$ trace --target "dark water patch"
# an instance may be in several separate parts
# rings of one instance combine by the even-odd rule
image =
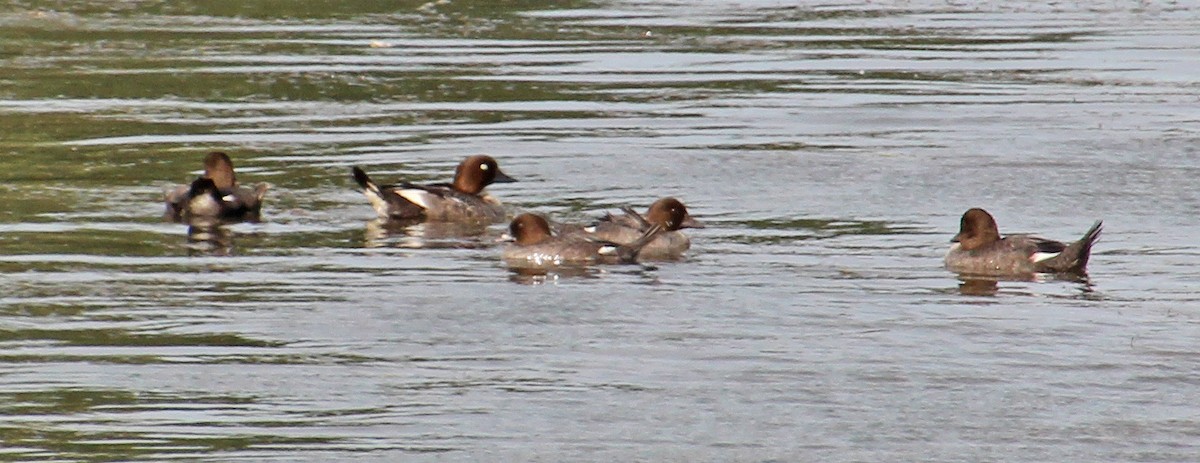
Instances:
[[[13,448],[29,449],[23,453],[37,459],[49,456],[84,459],[91,461],[127,461],[131,459],[155,459],[167,456],[174,458],[197,458],[213,452],[232,452],[260,449],[268,449],[337,447],[344,439],[311,437],[287,437],[249,433],[227,436],[210,436],[164,435],[159,432],[88,431],[77,430],[44,429],[35,431],[23,428],[0,428],[0,439]]]
[[[72,346],[125,346],[132,347],[139,346],[152,347],[175,346],[210,346],[267,348],[272,347],[281,347],[283,343],[251,339],[235,334],[221,334],[215,333],[195,334],[139,333],[118,329],[39,329],[25,328],[17,330],[0,330],[0,342],[49,341],[56,344]]]
[[[168,410],[186,404],[208,404],[236,409],[254,405],[259,401],[251,397],[200,395],[192,394],[184,396],[144,391],[112,390],[72,388],[61,388],[7,393],[2,395],[5,399],[6,409],[17,410],[24,414],[45,415],[65,412],[75,414],[102,410],[106,412],[135,412],[147,410]]]

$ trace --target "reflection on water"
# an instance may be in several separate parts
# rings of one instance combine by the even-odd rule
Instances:
[[[23,461],[303,460],[688,461],[878,461],[1196,461],[1198,316],[1195,193],[1200,21],[1187,3],[874,2],[783,5],[769,1],[719,2],[253,2],[217,0],[206,2],[44,2],[0,12],[0,359],[0,459]],[[467,154],[487,153],[523,176],[500,194],[507,205],[579,224],[624,205],[680,196],[708,228],[689,231],[693,246],[679,262],[530,272],[508,269],[499,259],[501,226],[378,222],[346,173],[352,165],[394,165],[414,181],[441,179]],[[1083,281],[957,279],[941,262],[962,210],[975,205],[1021,220],[1010,227],[1066,237],[1097,216],[1108,225]],[[161,222],[161,189],[195,175],[197,151],[236,151],[238,172],[273,185],[260,224],[191,225]]]
[[[549,284],[551,285],[576,279],[599,279],[613,273],[637,277],[640,282],[645,283],[657,284],[658,280],[655,271],[660,268],[654,265],[642,264],[630,264],[626,265],[611,265],[577,266],[565,265],[548,268],[516,267],[508,267],[509,281],[524,285],[535,286]]]
[[[958,286],[959,290],[963,295],[984,296],[994,296],[999,289],[997,280],[987,279],[979,279],[961,278]]]
[[[960,274],[958,278],[958,289],[961,294],[975,296],[996,296],[1001,289],[1001,283],[1007,282],[1020,283],[1051,283],[1055,282],[1068,283],[1067,287],[1075,288],[1075,295],[1070,297],[1078,297],[1086,299],[1093,299],[1097,296],[1095,288],[1091,280],[1086,276],[1067,274],[1036,274],[1030,275],[1026,278],[1010,277],[999,279],[993,276],[979,276]],[[1036,294],[1028,291],[1021,291],[1022,294]],[[1027,285],[1021,285],[1023,289],[1030,287]]]
[[[534,286],[548,284],[555,284],[564,278],[601,278],[605,272],[604,268],[581,266],[563,266],[551,269],[520,267],[509,267],[509,280],[515,283]]]
[[[364,238],[366,247],[384,247],[450,249],[454,248],[467,249],[481,249],[495,246],[500,234],[490,233],[488,224],[445,222],[434,222],[386,220],[377,218],[366,222]]]
[[[234,233],[219,223],[194,223],[188,226],[187,236],[189,249],[195,252],[195,255],[230,256],[235,254],[234,239]]]

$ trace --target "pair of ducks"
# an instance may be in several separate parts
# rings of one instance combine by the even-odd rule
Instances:
[[[552,224],[542,215],[527,213],[519,214],[509,225],[511,243],[503,250],[503,258],[511,267],[536,268],[598,264],[632,263],[642,260],[677,260],[690,246],[690,239],[679,230],[686,228],[702,228],[703,224],[691,217],[682,203],[675,198],[663,198],[651,205],[645,215],[626,207],[621,215],[610,214],[587,226],[561,223]],[[376,184],[366,172],[356,166],[352,170],[353,177],[380,218],[399,223],[424,221],[488,224],[504,221],[506,212],[501,202],[483,190],[490,184],[516,182],[501,170],[495,160],[487,155],[469,156],[458,165],[452,183],[421,185],[407,182],[385,185]],[[180,185],[166,194],[167,218],[192,224],[258,220],[267,186],[263,183],[251,190],[238,185],[231,160],[225,153],[213,152],[206,157],[204,174],[189,185]]]
[[[513,241],[503,252],[503,258],[510,266],[528,268],[605,263],[632,263],[641,259],[666,260],[679,258],[690,246],[690,239],[679,230],[686,228],[703,228],[703,224],[691,217],[682,203],[673,198],[663,198],[652,204],[644,216],[626,206],[622,215],[609,214],[590,225],[557,224],[553,227],[543,216],[529,213],[521,213],[510,223],[509,232]],[[1076,242],[1064,243],[1024,234],[1001,236],[994,218],[982,208],[972,208],[961,217],[960,228],[944,261],[947,268],[956,273],[981,276],[1020,277],[1041,273],[1084,275],[1092,247],[1100,235],[1102,222],[1098,221]],[[453,182],[444,184],[421,185],[405,182],[379,186],[361,168],[353,167],[352,174],[379,217],[389,220],[461,222],[490,224],[502,221],[507,214],[500,201],[483,190],[491,184],[517,181],[501,171],[496,161],[487,155],[469,156],[457,166]],[[205,158],[205,173],[190,185],[180,186],[166,194],[167,217],[179,221],[215,220],[222,221],[258,220],[267,185],[261,183],[252,190],[238,186],[231,161],[225,153],[213,152]]]

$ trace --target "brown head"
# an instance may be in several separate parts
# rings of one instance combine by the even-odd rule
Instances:
[[[509,227],[509,232],[517,244],[524,246],[538,244],[552,237],[549,224],[544,218],[538,215],[529,213],[523,213],[514,218]]]
[[[988,212],[979,208],[972,208],[963,214],[960,225],[960,232],[952,238],[951,242],[958,242],[962,250],[973,250],[994,242],[1000,241],[1001,237],[995,220]]]
[[[478,194],[487,186],[493,183],[502,183],[515,182],[516,180],[503,173],[499,168],[497,162],[492,157],[484,155],[475,155],[467,158],[458,165],[452,185],[455,190],[469,194]]]
[[[224,152],[211,152],[206,157],[204,161],[205,172],[204,177],[212,180],[213,182],[220,191],[227,191],[237,186],[236,177],[231,159]]]
[[[685,228],[704,228],[704,225],[690,216],[685,206],[675,198],[667,197],[659,200],[652,204],[645,215],[646,221],[652,224],[661,225],[666,231],[673,231]]]

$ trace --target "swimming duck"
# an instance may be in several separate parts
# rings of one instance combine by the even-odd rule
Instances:
[[[1079,275],[1086,275],[1086,268],[1092,247],[1101,233],[1102,221],[1098,221],[1076,242],[1064,243],[1025,234],[1001,236],[994,218],[982,208],[972,208],[962,215],[959,233],[951,240],[953,244],[945,258],[945,266],[956,273],[992,276],[1025,276],[1037,273],[1063,273]]]
[[[359,167],[352,168],[354,178],[379,216],[384,219],[495,223],[505,219],[505,211],[501,202],[483,191],[489,184],[515,182],[516,180],[502,172],[492,157],[483,155],[469,156],[457,166],[453,181],[448,184],[419,185],[406,182],[379,186]]]
[[[270,185],[261,182],[253,190],[242,187],[238,184],[232,161],[227,154],[220,152],[211,152],[204,159],[204,174],[191,184],[177,186],[164,195],[166,205],[165,218],[176,221],[180,221],[189,218],[207,217],[220,219],[224,221],[257,221],[260,217],[263,198]],[[211,204],[207,201],[212,194],[220,201]],[[193,204],[204,206],[191,211]]]
[[[686,228],[705,228],[704,224],[690,216],[684,204],[675,198],[665,197],[654,202],[648,209],[644,216],[628,207],[622,207],[623,214],[617,215],[610,213],[593,224],[585,227],[565,225],[560,229],[563,233],[579,232],[586,233],[598,240],[621,244],[629,244],[639,239],[652,226],[658,225],[663,230],[655,238],[643,247],[639,257],[644,260],[672,260],[680,258],[684,252],[690,248],[690,238],[680,230]]]
[[[510,267],[521,268],[543,268],[561,266],[577,266],[593,264],[609,264],[636,263],[640,252],[646,244],[652,241],[661,230],[660,226],[652,226],[637,240],[627,245],[601,241],[582,234],[553,235],[549,224],[544,217],[529,213],[519,214],[510,224],[509,232],[514,242],[506,246],[503,252],[503,258]]]

